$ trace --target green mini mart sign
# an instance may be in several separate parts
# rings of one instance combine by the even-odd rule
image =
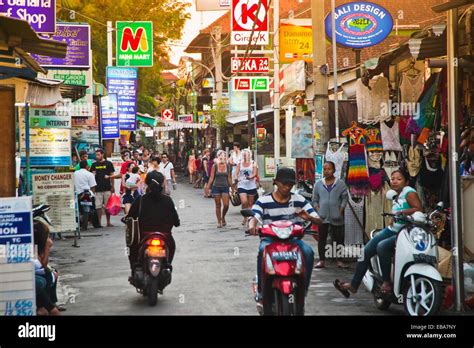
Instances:
[[[116,41],[117,57],[117,67],[153,67],[153,24],[151,21],[143,22],[132,22],[120,21],[116,23],[117,29]]]
[[[269,77],[265,76],[266,77],[232,77],[232,91],[249,92],[269,92]]]

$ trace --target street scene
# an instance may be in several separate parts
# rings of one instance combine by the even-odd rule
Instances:
[[[371,2],[342,0],[179,0],[113,1],[54,0],[32,2],[0,1],[0,147],[6,151],[0,170],[0,246],[0,315],[8,317],[31,316],[367,316],[472,316],[474,306],[474,114],[473,1],[418,0],[375,0]]]

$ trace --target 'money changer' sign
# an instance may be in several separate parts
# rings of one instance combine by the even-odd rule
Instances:
[[[54,33],[56,24],[56,0],[0,0],[0,14],[10,17],[26,20],[37,33]]]

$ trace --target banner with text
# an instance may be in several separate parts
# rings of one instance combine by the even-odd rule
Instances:
[[[107,69],[107,84],[108,92],[114,94],[118,94],[118,112],[119,116],[120,130],[135,131],[136,129],[136,101],[137,85],[138,71],[136,68],[114,67],[109,66]]]

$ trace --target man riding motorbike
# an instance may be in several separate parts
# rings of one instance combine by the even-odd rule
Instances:
[[[298,194],[292,194],[291,191],[296,182],[296,174],[294,170],[290,168],[282,168],[278,170],[276,177],[273,182],[278,189],[274,192],[259,198],[254,205],[252,209],[257,217],[263,221],[264,225],[269,224],[275,221],[286,220],[296,223],[302,223],[304,219],[320,225],[322,221],[309,202],[302,196]],[[308,291],[314,262],[314,250],[300,239],[295,239],[293,242],[299,246],[304,256],[305,272],[306,279],[305,280],[306,292]],[[261,297],[262,261],[264,247],[272,242],[271,238],[262,238],[259,249],[257,263],[258,296]],[[258,234],[256,217],[250,219],[249,224],[249,231],[253,236]]]
[[[145,182],[147,186],[147,193],[135,200],[131,207],[127,217],[138,218],[139,220],[141,238],[143,239],[147,232],[162,232],[167,238],[166,242],[169,247],[168,263],[171,265],[175,251],[175,242],[171,233],[173,226],[177,227],[181,224],[173,201],[171,197],[163,193],[164,183],[164,177],[162,173],[156,171],[148,172]],[[134,265],[138,262],[139,245],[139,241],[130,246],[129,260],[133,272]]]

